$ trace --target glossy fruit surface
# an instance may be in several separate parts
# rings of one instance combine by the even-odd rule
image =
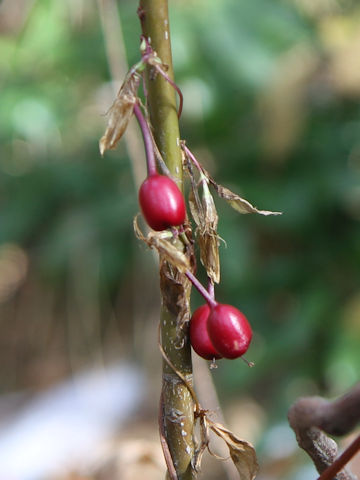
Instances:
[[[144,217],[151,228],[157,231],[163,230],[173,226],[177,226],[184,223],[186,212],[183,195],[175,182],[165,175],[154,174],[148,177],[142,184],[139,191],[139,203]]]
[[[221,356],[215,349],[212,344],[208,334],[207,327],[207,322],[210,312],[210,307],[206,304],[196,309],[191,318],[190,323],[190,341],[193,348],[198,355],[208,360],[212,360],[215,358],[221,358]]]
[[[252,338],[252,330],[248,321],[242,312],[233,306],[219,303],[210,312],[207,323],[207,327],[210,340],[214,347],[223,357],[231,359],[237,358],[243,355],[247,350]]]

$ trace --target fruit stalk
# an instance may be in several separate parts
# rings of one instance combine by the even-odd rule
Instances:
[[[148,176],[156,174],[156,165],[151,133],[148,125],[142,113],[140,106],[136,103],[133,110],[136,117],[141,130],[144,142],[146,156],[147,170]]]
[[[214,294],[212,289],[212,293],[206,290],[203,286],[192,273],[192,272],[188,271],[187,270],[186,275],[194,286],[199,292],[203,297],[211,308],[214,308],[217,304],[217,303],[214,298]]]
[[[190,480],[196,477],[191,464],[194,453],[193,433],[194,417],[194,406],[192,397],[187,387],[166,361],[163,362],[160,428],[162,439],[166,441],[165,456],[168,448],[174,469],[167,468],[171,479]],[[187,381],[192,385],[192,369],[190,344],[188,334],[189,302],[191,284],[186,276],[174,270],[164,259],[160,257],[160,280],[162,303],[160,323],[162,347],[168,359]],[[165,162],[178,186],[182,190],[182,160],[175,91],[169,82],[160,75],[153,78],[151,66],[147,66],[147,97],[151,123],[155,142]],[[142,32],[164,64],[168,66],[167,74],[173,82],[173,74],[167,0],[140,0],[138,12],[142,27]],[[186,250],[179,237],[176,246],[183,251]]]

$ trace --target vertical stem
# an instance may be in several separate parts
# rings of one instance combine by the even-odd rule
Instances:
[[[160,257],[160,278],[162,301],[160,325],[163,350],[171,362],[188,382],[192,384],[192,373],[191,352],[188,334],[189,300],[191,284],[185,275],[181,274]],[[178,480],[189,480],[196,477],[190,462],[194,453],[193,433],[194,409],[192,397],[185,385],[167,363],[163,361],[162,398],[162,409],[163,415],[161,429],[165,436]],[[155,141],[165,162],[180,188],[182,188],[182,160],[175,91],[173,87],[159,74],[154,80],[148,70],[148,99],[151,122]],[[173,81],[173,73],[167,0],[140,0],[138,13],[141,21],[142,31],[162,61],[168,66],[167,75]],[[182,242],[178,239],[178,248],[184,250]]]
[[[154,128],[154,137],[160,151],[166,163],[172,174],[177,180],[179,187],[181,187],[182,181],[182,165],[180,145],[180,138],[176,104],[176,94],[174,88],[160,74],[156,78],[148,82],[148,97],[150,109],[151,122]],[[156,51],[162,62],[168,66],[167,74],[172,81],[174,81],[171,50],[168,10],[167,0],[140,0],[140,4],[139,13],[142,25],[143,33],[148,39],[151,44],[152,48]]]

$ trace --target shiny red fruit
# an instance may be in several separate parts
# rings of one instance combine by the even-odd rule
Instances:
[[[216,351],[211,342],[207,330],[207,322],[210,312],[210,307],[206,304],[197,309],[193,314],[190,321],[190,341],[193,348],[198,355],[208,360],[211,360],[221,358],[221,355]]]
[[[142,212],[149,226],[156,231],[160,231],[168,228],[172,226],[177,226],[183,224],[185,220],[186,210],[183,195],[175,182],[168,177],[163,175],[155,174],[148,177],[142,184],[139,191],[139,201]]]
[[[230,305],[222,304],[218,303],[210,312],[207,323],[207,328],[210,340],[215,348],[223,357],[231,359],[237,358],[243,355],[247,350],[252,338],[252,330],[248,321],[241,311]]]

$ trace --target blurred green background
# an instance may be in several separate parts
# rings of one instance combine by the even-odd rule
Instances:
[[[357,1],[311,0],[176,0],[170,1],[172,45],[176,80],[184,93],[184,111],[180,122],[182,138],[218,181],[244,197],[259,208],[284,212],[279,218],[238,214],[219,199],[219,233],[228,246],[221,246],[221,283],[216,291],[218,299],[244,310],[256,333],[247,357],[257,365],[249,370],[241,360],[220,362],[213,374],[224,409],[235,410],[240,397],[256,407],[258,434],[253,437],[265,459],[271,453],[268,446],[274,429],[286,424],[286,411],[297,396],[317,394],[332,396],[342,394],[358,380],[360,354],[360,7]],[[0,2],[0,195],[0,360],[5,367],[0,374],[1,393],[46,387],[80,367],[126,357],[146,366],[151,357],[156,392],[160,358],[156,343],[156,317],[158,308],[157,269],[153,256],[133,238],[132,219],[138,210],[136,187],[143,177],[143,160],[135,153],[142,149],[140,134],[129,136],[102,159],[97,146],[106,124],[105,114],[114,97],[108,59],[120,76],[125,61],[130,65],[137,61],[140,29],[134,0],[107,1],[59,0]],[[288,464],[276,473],[278,478],[297,478]],[[193,308],[200,304],[199,296],[193,293]]]

